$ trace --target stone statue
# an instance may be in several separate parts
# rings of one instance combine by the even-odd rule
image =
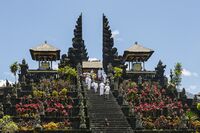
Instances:
[[[16,99],[17,97],[17,88],[13,87],[15,88],[12,88],[12,94]]]
[[[40,115],[44,116],[45,115],[45,111],[43,103],[41,101],[40,108]]]
[[[164,73],[166,68],[166,64],[165,66],[161,60],[159,60],[157,67],[155,69],[156,73],[155,77],[158,82],[159,80],[159,84],[163,87],[165,86],[165,77]]]
[[[0,103],[0,117],[1,119],[4,115],[4,110],[3,105],[4,104]]]
[[[79,99],[83,99],[83,96],[81,92],[78,92],[78,97]]]
[[[107,71],[108,77],[111,77],[113,74],[113,67],[111,63],[109,63],[107,67],[107,69],[108,73]]]
[[[143,129],[145,127],[143,127],[142,114],[141,115],[139,111],[136,115],[136,129]]]
[[[123,92],[123,85],[124,84],[120,83],[119,88],[119,96],[122,96]]]
[[[188,127],[187,126],[187,122],[188,120],[186,115],[185,114],[184,112],[181,117],[181,121],[179,127],[181,129],[187,129]]]
[[[11,96],[8,92],[8,95],[6,97],[6,103],[11,105]]]
[[[127,96],[126,91],[123,96],[123,105],[128,105]]]
[[[84,104],[82,100],[80,103],[80,109],[84,109],[85,105],[84,107]]]
[[[9,87],[10,85],[10,84],[6,78],[6,87]]]
[[[140,106],[141,100],[141,94],[139,94],[138,99],[138,103]]]
[[[85,114],[83,102],[81,102],[79,113],[80,119],[80,128],[86,128]]]
[[[135,115],[134,104],[132,104],[131,103],[129,112],[130,116],[134,116]]]
[[[80,124],[80,128],[87,128],[86,124],[86,120],[83,118],[81,118]]]
[[[80,108],[79,112],[79,116],[81,116],[85,115],[84,109]]]
[[[139,76],[138,79],[138,85],[142,85],[142,76]]]
[[[82,73],[82,67],[81,63],[78,63],[77,66],[77,71],[78,75],[81,75]]]

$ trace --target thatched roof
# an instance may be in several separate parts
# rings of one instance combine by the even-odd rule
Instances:
[[[83,68],[97,69],[103,68],[102,67],[102,62],[98,61],[83,61],[82,64]]]
[[[49,44],[47,44],[46,40],[45,43],[41,44],[38,46],[30,49],[30,50],[37,51],[59,51],[59,49],[58,49],[53,46]]]
[[[136,42],[136,43],[129,48],[124,51],[135,52],[150,52],[154,51],[148,48],[146,48]]]
[[[154,52],[152,49],[146,48],[136,42],[136,43],[129,48],[124,51],[124,53],[123,57],[125,61],[140,61],[144,62],[142,61],[147,61],[151,56]]]
[[[33,60],[42,61],[55,61],[60,59],[60,50],[49,44],[47,44],[46,40],[45,43],[41,44],[38,46],[30,49],[30,52]]]

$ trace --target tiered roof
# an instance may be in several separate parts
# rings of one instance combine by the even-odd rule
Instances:
[[[45,43],[41,44],[38,46],[30,49],[30,52],[33,60],[42,61],[46,60],[47,61],[55,61],[60,59],[60,50],[49,44],[47,44],[46,40]]]
[[[136,43],[129,48],[124,51],[124,55],[123,56],[125,61],[140,61],[144,62],[142,61],[147,61],[151,56],[154,52],[152,49],[146,48],[136,42]]]

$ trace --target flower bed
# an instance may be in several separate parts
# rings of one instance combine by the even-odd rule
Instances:
[[[173,129],[184,128],[186,125],[185,129],[186,128],[190,127],[189,121],[187,120],[188,116],[183,117],[183,115],[186,115],[190,110],[187,104],[183,104],[182,101],[178,101],[178,100],[175,96],[169,95],[166,92],[166,88],[162,88],[156,83],[150,83],[146,82],[141,85],[143,86],[138,86],[137,84],[133,82],[129,82],[126,89],[124,89],[124,92],[125,100],[127,100],[129,107],[129,115],[134,115],[141,114],[141,122],[145,130],[146,129]],[[185,121],[186,124],[184,124]],[[198,126],[198,121],[197,124]]]

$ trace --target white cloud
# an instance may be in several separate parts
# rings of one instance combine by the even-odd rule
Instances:
[[[186,69],[183,69],[182,71],[182,75],[188,77],[199,77],[199,74],[195,72],[192,72]]]
[[[115,40],[117,42],[122,42],[123,40],[124,39],[120,38],[119,34],[120,34],[118,30],[114,30],[113,32],[112,30],[112,36]]]
[[[115,38],[119,35],[119,31],[118,30],[114,30],[113,32],[112,30],[112,37]]]
[[[192,75],[191,72],[185,69],[183,69],[182,72],[183,75],[186,76],[191,76]]]

